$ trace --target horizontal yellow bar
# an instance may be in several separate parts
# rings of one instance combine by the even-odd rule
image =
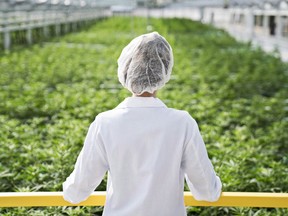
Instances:
[[[186,206],[221,206],[248,207],[261,207],[284,208],[288,208],[288,193],[269,193],[247,192],[222,192],[220,199],[216,202],[196,201],[193,197],[190,192],[184,192],[184,200]],[[87,200],[76,205],[66,202],[63,198],[63,192],[0,192],[0,207],[17,207],[24,206],[28,207],[37,206],[104,206],[106,196],[106,192],[100,192],[96,191]]]

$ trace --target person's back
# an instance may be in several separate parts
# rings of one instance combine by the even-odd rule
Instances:
[[[65,199],[73,203],[77,203],[86,199],[100,183],[106,171],[108,172],[107,197],[103,216],[140,216],[144,215],[155,216],[182,216],[186,215],[183,198],[184,180],[186,174],[188,185],[195,198],[199,200],[215,201],[219,198],[221,191],[221,180],[216,176],[212,165],[209,159],[196,122],[187,112],[169,108],[160,100],[152,94],[148,97],[141,97],[143,91],[132,97],[127,98],[114,109],[99,114],[91,125],[86,138],[84,146],[78,158],[73,172],[63,185]]]
[[[184,148],[184,144],[191,135],[187,129],[187,113],[169,109],[158,99],[151,97],[132,97],[127,99],[115,109],[99,116],[103,129],[103,140],[109,164],[109,179],[111,178],[107,188],[108,197],[106,206],[112,206],[111,211],[107,211],[104,215],[131,215],[131,211],[135,215],[185,215],[185,209],[183,205],[183,186],[184,182],[183,173],[181,169],[181,160]]]

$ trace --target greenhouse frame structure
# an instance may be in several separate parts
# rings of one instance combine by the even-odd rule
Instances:
[[[75,31],[79,28],[88,24],[93,21],[102,17],[106,16],[107,9],[96,5],[83,3],[85,1],[80,1],[79,4],[68,4],[66,0],[61,2],[50,0],[49,2],[41,0],[33,2],[25,0],[19,0],[9,1],[7,0],[0,3],[0,32],[2,36],[2,43],[5,50],[10,49],[12,42],[13,44],[11,33],[16,32],[24,31],[27,44],[32,44],[34,39],[33,36],[33,30],[39,29],[43,38],[47,38],[51,35],[59,36],[62,33],[67,33],[71,31]]]
[[[181,0],[125,0],[119,1],[111,0],[107,1],[99,0],[2,0],[0,3],[0,32],[1,36],[0,40],[4,49],[9,50],[13,42],[11,38],[12,32],[25,32],[25,42],[31,45],[35,39],[33,36],[33,30],[40,30],[41,36],[45,39],[51,36],[58,36],[78,29],[91,23],[100,18],[115,15],[173,17],[187,18],[213,24],[219,24],[232,25],[246,32],[250,40],[257,34],[269,36],[274,36],[279,39],[284,39],[288,37],[288,0],[229,0],[208,0],[204,1],[196,0],[185,1]]]

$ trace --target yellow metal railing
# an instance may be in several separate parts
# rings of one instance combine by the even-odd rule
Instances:
[[[261,207],[284,208],[288,208],[288,193],[269,193],[247,192],[222,192],[220,199],[216,202],[196,201],[193,197],[190,192],[184,192],[184,200],[186,206],[221,206],[248,207]],[[0,192],[0,207],[17,207],[24,206],[28,207],[43,206],[104,206],[106,196],[106,192],[94,192],[87,200],[76,205],[66,202],[63,198],[63,192]]]

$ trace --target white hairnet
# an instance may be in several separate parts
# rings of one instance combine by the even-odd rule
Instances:
[[[169,81],[173,65],[173,55],[171,47],[164,37],[155,32],[139,36],[134,39],[123,49],[121,54],[118,60],[118,77],[121,84],[130,91],[135,94],[139,95],[145,92],[153,93],[154,91],[159,89],[165,85],[165,83]]]

